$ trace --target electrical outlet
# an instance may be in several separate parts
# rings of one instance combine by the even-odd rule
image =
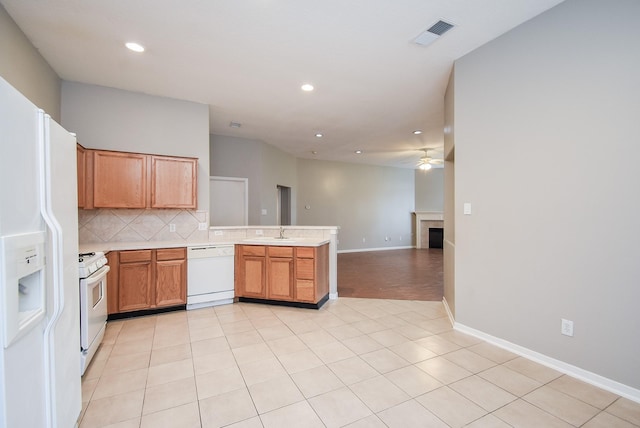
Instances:
[[[207,230],[207,223],[201,222],[203,223],[199,223],[199,227],[198,229],[202,231],[205,230]]]
[[[387,236],[385,236],[385,241],[390,241],[390,238]]]
[[[402,241],[402,236],[399,236],[399,241]]]
[[[561,319],[561,333],[564,335],[572,337],[574,328],[573,321],[564,319]]]
[[[176,225],[172,223],[173,224],[169,224],[169,231],[172,232],[176,232]]]
[[[261,211],[261,215],[263,215],[263,216],[267,215],[267,209],[262,209]]]
[[[263,230],[258,230],[260,229],[256,230],[255,229],[255,234],[259,236],[262,236],[263,234]]]
[[[366,242],[366,238],[363,237],[362,240],[363,244],[364,243]]]
[[[215,230],[217,231],[214,231],[214,236],[223,236],[223,231],[219,230]]]

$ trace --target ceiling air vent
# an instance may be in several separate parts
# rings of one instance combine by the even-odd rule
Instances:
[[[413,41],[417,44],[424,46],[426,46],[432,43],[449,30],[455,26],[445,21],[439,20],[428,29],[416,37]]]

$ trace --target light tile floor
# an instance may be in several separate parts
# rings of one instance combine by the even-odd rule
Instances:
[[[640,405],[594,387],[452,329],[441,302],[432,302],[341,298],[327,303],[320,311],[244,303],[110,322],[102,345],[83,378],[83,409],[80,428],[115,427],[189,428],[194,427],[399,427],[603,427],[640,427]]]

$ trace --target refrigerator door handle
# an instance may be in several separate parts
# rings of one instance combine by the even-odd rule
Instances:
[[[49,143],[49,123],[50,117],[42,110],[38,111],[39,134],[38,140],[40,157],[39,161],[40,175],[40,186],[41,214],[46,224],[51,237],[52,247],[51,255],[52,260],[48,260],[52,274],[53,283],[51,300],[53,304],[53,311],[44,331],[45,376],[46,400],[46,419],[48,427],[54,427],[57,417],[56,413],[55,370],[55,357],[53,337],[53,332],[56,325],[64,308],[63,263],[61,259],[63,252],[61,227],[54,215],[51,208],[51,192],[50,185],[51,181],[50,154],[51,148]]]

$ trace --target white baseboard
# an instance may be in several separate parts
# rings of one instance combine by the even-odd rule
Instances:
[[[636,402],[640,403],[640,390],[580,368],[529,349],[515,344],[464,325],[454,321],[453,324],[455,330],[468,334],[533,361],[608,391]],[[453,320],[445,299],[443,299],[447,312]]]
[[[450,321],[453,327],[454,325],[455,327],[455,320],[452,312],[451,311],[447,301],[445,297],[443,295],[443,300],[442,300],[445,310]]]
[[[396,250],[399,249],[411,249],[416,248],[413,246],[399,246],[395,247],[391,247],[369,248],[357,249],[347,250],[343,250],[337,251],[338,254],[343,253],[367,252],[374,251]]]

